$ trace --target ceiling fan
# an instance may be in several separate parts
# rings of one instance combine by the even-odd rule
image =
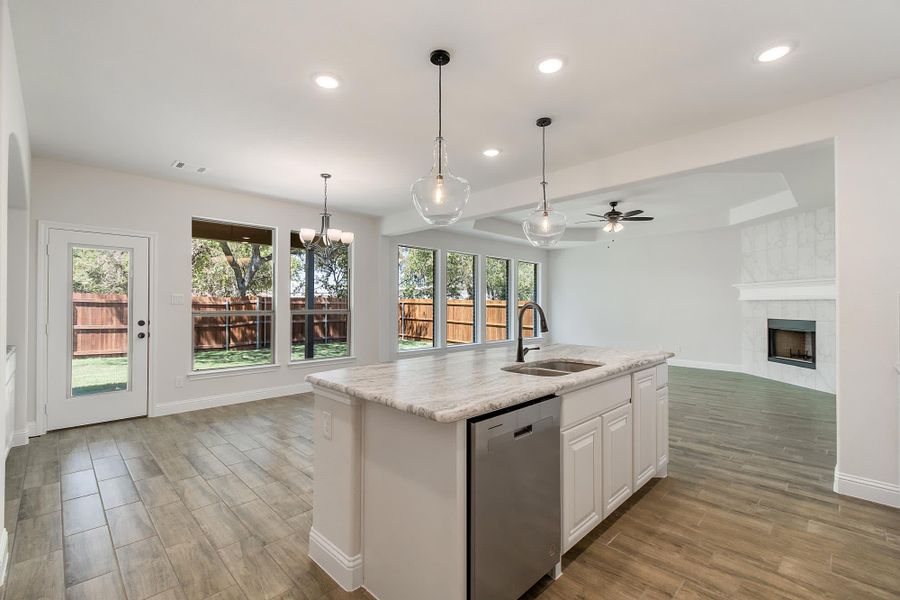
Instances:
[[[603,214],[585,213],[589,216],[597,218],[578,222],[581,223],[606,222],[602,229],[606,232],[618,232],[625,228],[622,222],[641,221],[651,221],[655,217],[645,216],[637,216],[643,214],[643,210],[634,210],[623,212],[617,210],[618,201],[610,201],[611,210]]]

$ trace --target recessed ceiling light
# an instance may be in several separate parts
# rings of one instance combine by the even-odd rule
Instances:
[[[488,148],[483,151],[483,155],[490,158],[497,157],[502,152],[500,149],[496,148]]]
[[[563,66],[563,61],[559,58],[553,57],[542,60],[538,63],[537,67],[540,72],[546,74],[550,74],[558,72]]]
[[[334,89],[340,86],[340,80],[336,76],[329,74],[319,74],[314,77],[315,82],[320,88],[330,89]]]
[[[761,52],[757,57],[757,61],[763,63],[773,62],[782,58],[791,52],[792,47],[788,45],[778,45]]]

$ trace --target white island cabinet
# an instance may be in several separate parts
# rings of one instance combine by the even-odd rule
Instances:
[[[552,359],[590,363],[596,367],[561,376],[542,377],[503,370],[515,363],[513,349],[498,348],[406,359],[396,362],[331,371],[307,376],[315,393],[315,464],[313,521],[309,541],[309,556],[345,589],[367,588],[375,597],[392,600],[465,600],[467,593],[468,503],[467,420],[547,396],[560,396],[560,479],[546,485],[560,485],[561,549],[568,550],[654,476],[665,476],[668,453],[666,364],[671,354],[567,345],[551,345],[528,356],[529,362]]]

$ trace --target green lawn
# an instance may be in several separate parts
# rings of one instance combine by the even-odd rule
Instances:
[[[433,347],[433,342],[429,340],[416,340],[398,339],[398,348],[400,351],[427,348]]]
[[[111,358],[99,357],[86,357],[82,358],[75,358],[72,363],[72,396],[123,390],[127,388],[128,374],[128,365],[126,357],[115,357]]]
[[[73,359],[72,368],[72,392],[74,396],[123,390],[127,389],[128,377],[128,363],[126,357],[85,357]],[[270,349],[237,349],[235,350],[202,350],[195,353],[194,360],[194,369],[199,371],[222,368],[239,367],[270,364],[272,359]],[[316,343],[315,350],[315,358],[336,358],[348,355],[348,344],[344,342]],[[304,344],[292,345],[291,361],[304,361]]]

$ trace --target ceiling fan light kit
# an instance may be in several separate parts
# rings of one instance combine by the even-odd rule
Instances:
[[[414,204],[421,217],[430,224],[440,226],[452,225],[460,218],[469,198],[470,186],[466,179],[453,175],[448,167],[446,143],[442,135],[442,68],[450,62],[450,54],[444,50],[434,50],[430,56],[430,62],[438,68],[438,134],[435,140],[433,166],[430,173],[418,179],[410,188]]]
[[[566,226],[566,218],[564,214],[552,208],[547,198],[546,163],[546,129],[553,121],[548,117],[543,117],[536,120],[536,125],[541,128],[542,140],[542,161],[541,198],[539,204],[522,223],[523,230],[530,243],[537,247],[551,247],[556,245],[565,232]]]
[[[323,173],[319,176],[323,179],[324,189],[324,203],[319,232],[311,228],[301,228],[298,233],[303,248],[307,250],[313,250],[317,248],[330,249],[341,245],[348,246],[354,241],[354,233],[331,227],[330,220],[331,216],[327,207],[327,187],[331,174]]]
[[[641,216],[644,210],[631,210],[623,213],[616,208],[621,201],[613,201],[609,203],[611,210],[603,214],[586,213],[588,216],[596,218],[577,222],[579,223],[605,223],[601,230],[608,233],[617,233],[623,230],[624,226],[623,222],[641,222],[652,221],[655,217],[645,216]]]

